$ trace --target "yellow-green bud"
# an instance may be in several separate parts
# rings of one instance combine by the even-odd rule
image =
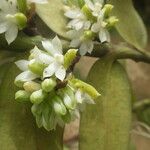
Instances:
[[[75,87],[80,89],[88,94],[94,99],[95,99],[100,96],[100,93],[92,86],[82,81],[77,79],[73,79],[72,81]]]
[[[42,102],[43,100],[44,102],[45,97],[46,99],[47,94],[41,90],[39,90],[34,92],[33,92],[30,97],[30,101],[35,104],[38,104]]]
[[[67,70],[68,69],[76,57],[77,53],[77,49],[69,49],[65,55],[64,56],[64,66]]]
[[[95,33],[90,30],[86,30],[85,32],[84,30],[84,39],[93,39],[95,35]]]
[[[53,104],[54,110],[57,115],[65,115],[67,112],[66,108],[62,102],[60,98],[61,97],[55,96],[53,100],[54,101]]]
[[[42,83],[42,87],[43,91],[48,92],[52,91],[53,90],[57,83],[56,84],[56,80],[49,78],[51,79],[45,79]]]
[[[20,90],[16,92],[15,96],[15,100],[19,102],[26,102],[30,100],[30,93],[24,90]]]
[[[109,15],[111,12],[114,6],[110,4],[105,4],[102,10],[103,11],[105,16],[109,16]]]
[[[93,16],[91,11],[86,4],[82,7],[82,11],[87,18],[89,20],[93,22],[96,22],[97,18],[96,20],[96,17]]]
[[[107,19],[107,27],[112,27],[116,25],[116,24],[119,20],[114,16],[110,17]]]
[[[40,84],[33,81],[27,81],[29,82],[25,82],[23,85],[23,89],[24,87],[25,91],[33,93],[32,92],[42,89],[41,88]]]
[[[24,83],[24,82],[19,80],[15,80],[14,83],[17,87],[22,88]]]
[[[22,13],[16,13],[14,16],[16,20],[18,26],[20,30],[26,27],[27,23],[27,17]]]
[[[35,60],[31,60],[28,66],[31,72],[32,71],[34,73],[38,75],[42,75],[45,68],[45,65],[41,63],[39,63]]]

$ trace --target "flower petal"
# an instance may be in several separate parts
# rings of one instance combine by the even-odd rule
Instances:
[[[49,64],[53,62],[54,60],[54,58],[47,54],[41,52],[41,53],[38,58],[40,60],[38,61],[45,64]]]
[[[30,71],[25,71],[23,72],[17,76],[15,80],[17,81],[21,81],[24,82],[33,80],[37,78],[39,76],[35,74],[34,74]]]
[[[80,39],[75,39],[71,41],[70,46],[71,47],[77,48],[80,44],[81,43]]]
[[[54,56],[55,53],[57,53],[54,48],[51,42],[47,40],[43,41],[42,40],[42,44],[44,48],[47,52],[53,56]]]
[[[16,62],[15,63],[20,70],[24,71],[28,70],[28,67],[29,61],[25,60],[20,60]]]
[[[46,69],[45,67],[43,74],[43,78],[50,77],[53,75],[58,68],[58,64],[54,63],[50,64]]]
[[[89,104],[95,104],[94,100],[87,94],[84,94],[84,102],[85,102]]]
[[[5,34],[5,37],[8,43],[9,44],[13,42],[16,38],[18,33],[18,28],[16,24],[13,24],[9,25],[9,27]]]
[[[54,36],[56,37],[52,40],[52,44],[55,50],[58,54],[61,53],[62,55],[62,45],[60,39],[59,40],[58,36]]]
[[[93,49],[94,45],[93,42],[88,40],[88,41],[83,42],[81,45],[79,51],[80,49],[80,53],[82,56],[86,54],[87,52],[91,53]]]
[[[77,90],[76,94],[75,92],[75,97],[78,103],[82,103],[83,102],[82,95],[80,90]]]
[[[64,15],[69,18],[72,19],[77,18],[80,13],[81,13],[79,9],[72,9],[74,10],[71,9],[67,11],[66,12]]]
[[[49,1],[45,0],[28,0],[28,2],[38,3],[43,4],[47,3]]]
[[[62,81],[63,81],[66,75],[66,71],[64,67],[62,65],[55,73],[56,77]]]
[[[106,42],[110,42],[110,36],[108,31],[104,29],[102,29],[99,33],[99,39],[102,43],[108,41]]]
[[[5,32],[7,29],[7,23],[6,22],[2,22],[1,24],[0,22],[0,34]]]

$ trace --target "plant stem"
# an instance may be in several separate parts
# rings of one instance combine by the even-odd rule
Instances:
[[[99,45],[99,49],[97,45],[97,47],[95,51],[94,50],[90,56],[97,57],[101,57],[111,52],[111,53],[115,53],[116,57],[116,59],[131,59],[137,62],[141,61],[146,63],[150,63],[150,53],[145,51],[139,52],[141,51],[138,51],[135,49],[122,45],[111,45],[107,43],[103,45]]]

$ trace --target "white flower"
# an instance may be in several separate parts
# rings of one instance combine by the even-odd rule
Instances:
[[[98,33],[99,39],[101,43],[105,42],[107,42],[105,41],[110,42],[110,35],[107,29],[106,28],[107,22],[106,24],[103,20],[103,18],[99,17],[97,21],[97,22],[92,25],[91,29],[94,33]]]
[[[104,1],[102,0],[94,0],[92,3],[91,0],[85,0],[86,5],[90,8],[88,9],[91,9],[93,16],[97,17],[102,15],[103,11],[102,13],[102,8]]]
[[[48,2],[47,0],[28,0],[28,2],[35,3],[44,4]]]
[[[43,73],[43,77],[45,78],[46,77],[50,77],[55,74],[56,77],[62,81],[63,81],[66,75],[66,70],[63,65],[64,65],[64,58],[62,50],[62,46],[61,42],[57,36],[50,42],[51,41],[43,41],[42,44],[45,49],[49,54],[52,58],[52,62],[47,66],[49,67],[46,67]]]
[[[75,7],[71,8],[66,9],[65,16],[69,18],[70,19],[72,20],[68,23],[67,27],[70,28],[77,30],[84,29],[89,29],[91,25],[90,21],[89,20],[88,21],[86,17],[81,10],[81,9]]]
[[[5,37],[8,43],[9,44],[15,40],[17,36],[18,32],[18,28],[17,23],[14,17],[13,17],[17,12],[17,8],[16,1],[6,0],[1,0],[0,5],[0,34],[3,33],[5,33]]]
[[[35,45],[35,47],[32,51],[31,49],[31,54],[29,58],[29,60],[21,60],[16,62],[16,64],[20,70],[24,71],[24,72],[17,76],[16,79],[18,81],[22,81],[24,82],[33,80],[37,78],[42,78],[50,77],[54,75],[60,80],[63,81],[66,75],[66,70],[63,65],[64,65],[64,57],[62,53],[62,46],[61,42],[58,38],[57,35],[52,41],[48,41],[48,40],[42,42],[42,44],[46,52],[43,51],[38,49]],[[43,75],[41,75],[41,72],[40,73],[38,76],[37,74],[39,73],[36,73],[40,71],[42,70],[40,69],[44,69],[44,71],[42,71]],[[33,69],[36,69],[36,72],[34,72],[35,70]],[[32,69],[34,70],[32,73]],[[36,66],[33,65],[36,64]],[[34,68],[35,66],[37,68]],[[32,66],[33,68],[31,68]]]
[[[73,30],[71,30],[67,32],[68,35],[71,40],[70,47],[77,48],[79,47],[79,51],[82,56],[86,54],[87,52],[90,53],[91,53],[94,47],[94,41],[92,39],[88,39],[84,38],[84,30],[78,30],[80,31]]]

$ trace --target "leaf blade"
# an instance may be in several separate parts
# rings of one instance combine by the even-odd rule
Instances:
[[[79,146],[80,150],[85,150],[83,149],[89,150],[93,149],[94,150],[100,149],[101,150],[107,150],[111,149],[120,150],[120,149],[124,150],[128,150],[129,138],[129,133],[131,121],[131,96],[129,84],[125,73],[121,66],[117,63],[112,65],[108,63],[108,64],[103,60],[99,60],[93,67],[89,74],[87,81],[94,86],[98,91],[102,93],[101,97],[97,99],[97,102],[95,106],[87,106],[86,111],[82,113],[81,117],[80,130],[80,142]],[[95,77],[97,73],[99,76]],[[118,107],[115,107],[117,103]],[[117,87],[112,87],[115,86],[117,85]]]
[[[113,8],[112,15],[118,16],[116,17],[120,20],[119,21],[116,26],[117,29],[121,36],[129,43],[139,49],[144,49],[147,43],[147,32],[144,24],[141,18],[135,9],[133,5],[132,0],[110,0],[110,2],[113,6],[114,4],[114,10]]]
[[[67,38],[66,31],[67,33],[67,27],[66,29],[67,21],[67,20],[64,15],[63,8],[64,7],[63,2],[62,0],[48,0],[48,3],[47,4],[39,5],[41,4],[36,4],[36,11],[39,16],[46,24],[46,25],[59,35],[65,38]]]

